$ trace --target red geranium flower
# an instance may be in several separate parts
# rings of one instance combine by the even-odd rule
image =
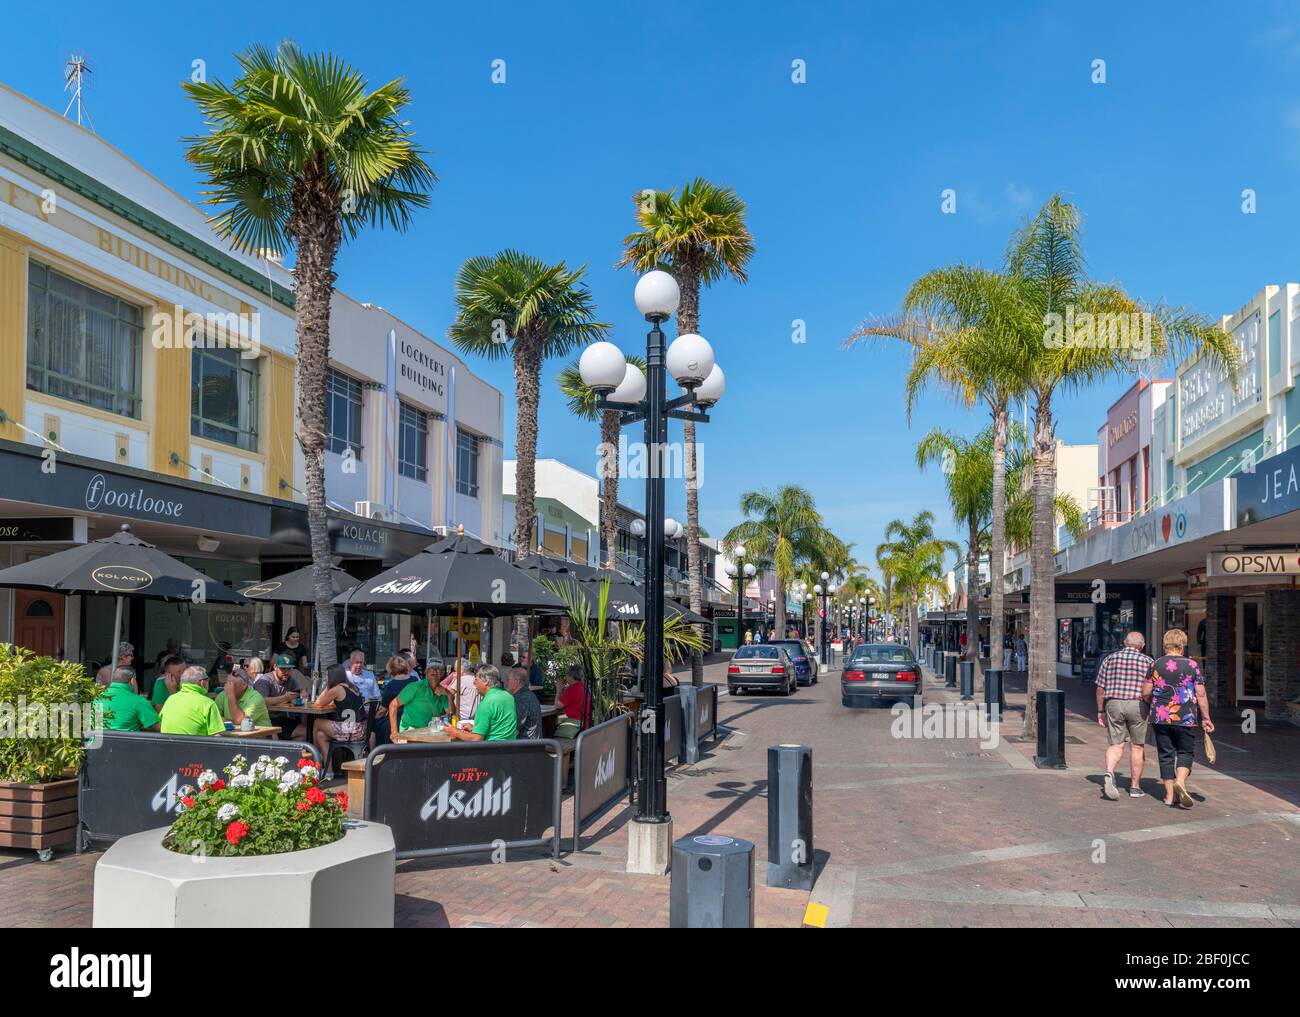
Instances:
[[[236,846],[242,838],[249,832],[249,827],[245,824],[238,821],[234,821],[227,826],[225,833],[226,838],[229,843]]]
[[[314,805],[323,804],[326,800],[326,795],[319,787],[313,786],[306,790],[305,795],[306,800]]]
[[[300,800],[296,806],[297,811],[302,812],[309,811],[312,807],[311,803],[305,800]]]
[[[218,779],[209,786],[208,790],[217,791],[225,788],[226,785],[223,779]]]
[[[299,759],[296,765],[299,770],[303,769],[309,766],[316,766],[313,758],[308,756],[304,756]]]
[[[184,796],[181,801],[185,808],[190,808],[194,807],[195,803],[195,799],[189,796]]]
[[[340,792],[335,795],[335,801],[339,804],[340,810],[346,813],[349,803],[349,799],[347,794],[343,792]]]

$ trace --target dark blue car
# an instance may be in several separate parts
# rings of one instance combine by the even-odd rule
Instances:
[[[818,679],[816,663],[808,654],[807,647],[800,639],[776,639],[764,641],[766,644],[779,646],[785,649],[795,664],[797,681],[799,685],[810,685],[816,683]]]

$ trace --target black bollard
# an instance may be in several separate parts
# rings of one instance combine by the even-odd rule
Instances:
[[[806,745],[782,744],[768,747],[768,839],[767,886],[809,890],[813,887],[813,797],[811,747]]]
[[[957,654],[950,652],[946,652],[944,656],[944,666],[945,688],[956,688],[957,684],[956,676],[957,670]]]
[[[1003,691],[1003,669],[990,669],[985,672],[985,681],[984,698],[986,715],[992,721],[1000,721],[1005,708],[1005,701]]]
[[[974,700],[974,661],[964,660],[960,662],[960,698],[962,702]]]
[[[1055,689],[1040,689],[1037,693],[1037,754],[1034,759],[1035,765],[1040,768],[1067,769],[1064,754],[1065,704],[1063,691]]]

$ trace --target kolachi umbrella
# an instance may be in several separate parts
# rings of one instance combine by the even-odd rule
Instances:
[[[133,535],[125,523],[117,533],[0,571],[0,587],[31,589],[88,595],[112,595],[116,597],[114,631],[109,660],[115,662],[120,633],[124,597],[130,596],[174,602],[195,601],[195,594],[202,589],[202,603],[241,604],[247,602],[244,597]]]
[[[524,570],[501,559],[491,547],[462,533],[431,543],[424,551],[335,597],[334,603],[366,609],[408,612],[455,605],[457,616],[457,645],[456,674],[460,674],[461,621],[464,612],[483,617],[512,615],[539,608],[564,612],[565,602],[532,579]],[[456,711],[459,715],[459,677]]]
[[[315,598],[313,566],[308,566],[268,580],[264,580],[242,589],[239,593],[248,599],[263,602],[301,605],[314,604]],[[355,587],[360,582],[344,570],[330,565],[329,574],[333,596],[343,593]]]

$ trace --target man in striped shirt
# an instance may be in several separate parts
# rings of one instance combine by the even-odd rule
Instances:
[[[1106,656],[1098,669],[1096,680],[1097,722],[1107,730],[1108,742],[1103,792],[1107,800],[1118,800],[1119,796],[1115,781],[1115,768],[1122,757],[1124,742],[1130,742],[1131,776],[1129,794],[1130,798],[1143,798],[1140,783],[1144,762],[1147,721],[1147,707],[1141,697],[1143,683],[1150,673],[1153,660],[1142,651],[1146,640],[1141,632],[1133,631],[1126,636],[1123,648]]]

